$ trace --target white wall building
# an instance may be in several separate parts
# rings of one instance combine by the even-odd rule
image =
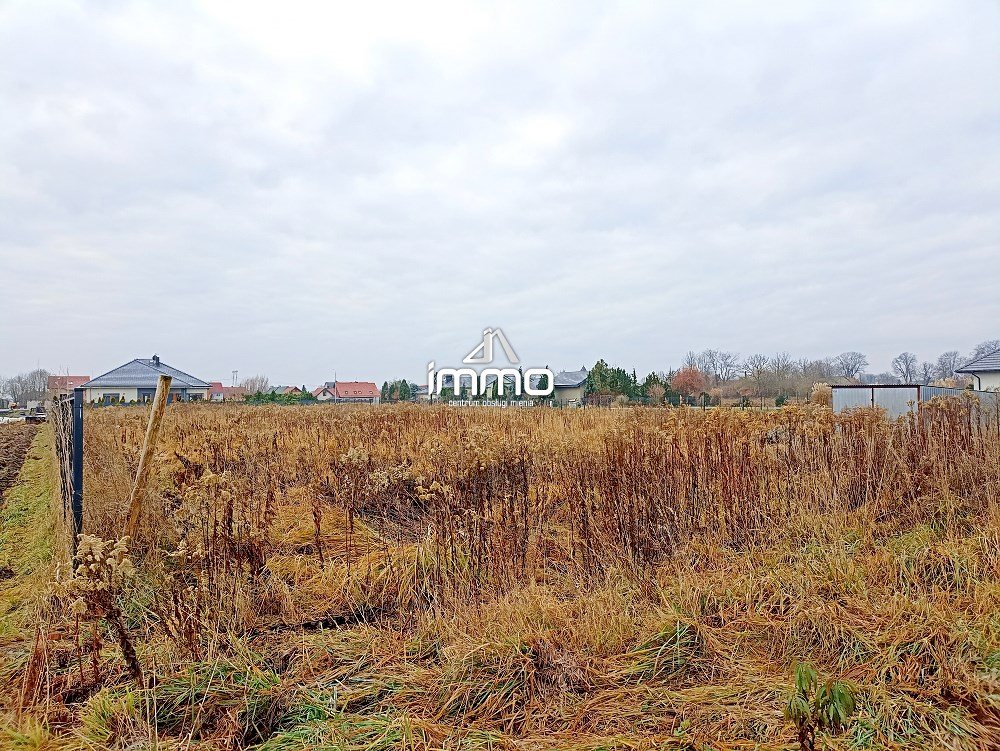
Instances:
[[[977,390],[1000,390],[1000,349],[976,359],[956,370],[956,373],[970,375],[973,379],[973,388]]]

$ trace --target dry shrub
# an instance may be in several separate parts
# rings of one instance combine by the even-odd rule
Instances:
[[[832,407],[832,403],[833,391],[831,385],[824,383],[815,383],[812,388],[810,394],[810,402],[816,405],[828,407]]]
[[[336,743],[461,745],[599,748],[623,737],[631,748],[776,746],[789,738],[780,718],[790,665],[804,658],[861,686],[858,745],[982,748],[997,726],[988,699],[1000,648],[994,613],[1000,602],[1000,447],[996,423],[965,401],[927,403],[912,417],[892,422],[873,409],[839,415],[816,403],[772,412],[672,409],[486,410],[404,406],[371,408],[180,405],[168,409],[143,526],[132,550],[139,551],[134,599],[123,617],[144,625],[139,656],[177,706],[170,718],[142,718],[165,734],[228,744]],[[87,414],[87,530],[110,538],[119,527],[142,432],[142,410],[105,410]],[[278,666],[265,674],[221,669],[251,643]],[[300,712],[293,706],[300,690],[335,693],[334,709]],[[211,711],[196,720],[191,706],[208,701],[210,677],[226,687]],[[254,714],[242,676],[277,702]]]

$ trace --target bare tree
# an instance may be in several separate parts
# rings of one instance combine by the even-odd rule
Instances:
[[[716,383],[719,379],[718,352],[712,349],[707,349],[698,355],[697,360],[697,366],[700,371],[707,376],[710,383]]]
[[[650,403],[654,405],[662,404],[666,391],[665,387],[659,383],[651,383],[646,389],[646,396],[650,399]]]
[[[242,380],[239,385],[245,389],[248,394],[263,393],[269,389],[270,384],[266,375],[258,374],[249,377]]]
[[[812,382],[821,382],[829,379],[835,375],[836,366],[831,358],[827,358],[812,360],[804,358],[798,361],[798,367],[803,377]]]
[[[934,381],[936,370],[936,364],[925,360],[920,366],[919,372],[920,374],[921,383],[925,385],[929,385],[933,379]]]
[[[734,380],[739,376],[740,368],[739,356],[738,353],[727,351],[720,351],[718,354],[718,371],[719,379],[724,382],[729,382]]]
[[[1000,350],[1000,339],[992,339],[981,342],[969,356],[967,363],[984,356]]]
[[[835,358],[835,363],[837,368],[841,374],[849,378],[857,378],[869,364],[867,357],[862,353],[854,351],[850,351],[842,353]]]
[[[755,392],[755,396],[764,396],[764,391],[766,390],[770,376],[769,359],[764,354],[755,354],[748,357],[744,362],[744,373],[746,378],[753,384]]]
[[[795,369],[792,360],[787,352],[781,352],[772,357],[768,364],[772,379],[773,386],[779,391],[784,393],[792,389],[790,382]]]
[[[895,357],[892,361],[892,372],[900,378],[903,383],[912,383],[916,379],[917,363],[917,358],[913,353],[904,351]]]
[[[942,379],[953,378],[956,369],[960,367],[961,361],[960,353],[956,350],[951,350],[943,353],[938,357],[935,366],[935,377]]]
[[[25,373],[21,373],[6,380],[3,390],[10,394],[13,401],[21,405],[30,400],[41,400],[45,398],[48,386],[49,371],[42,369],[36,369]]]

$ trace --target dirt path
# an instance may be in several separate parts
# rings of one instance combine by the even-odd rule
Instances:
[[[11,423],[0,425],[0,499],[7,489],[14,484],[17,479],[26,456],[27,451],[37,431],[37,426],[25,423]]]

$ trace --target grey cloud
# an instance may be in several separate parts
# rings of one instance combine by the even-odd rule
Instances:
[[[881,370],[901,348],[929,358],[998,334],[996,250],[1000,235],[1000,96],[1000,11],[989,3],[771,4],[766,10],[737,3],[580,5],[564,12],[528,4],[491,11],[464,8],[411,23],[405,6],[378,10],[382,23],[354,21],[322,4],[285,10],[280,22],[251,4],[231,13],[217,4],[52,3],[13,3],[0,8],[0,255],[7,276],[0,307],[0,373],[42,364],[95,373],[152,349],[206,377],[264,370],[276,381],[313,383],[329,377],[419,378],[428,358],[460,357],[484,324],[503,326],[525,358],[574,369],[603,355],[641,371],[673,366],[687,349],[710,346],[817,356],[858,348]]]

